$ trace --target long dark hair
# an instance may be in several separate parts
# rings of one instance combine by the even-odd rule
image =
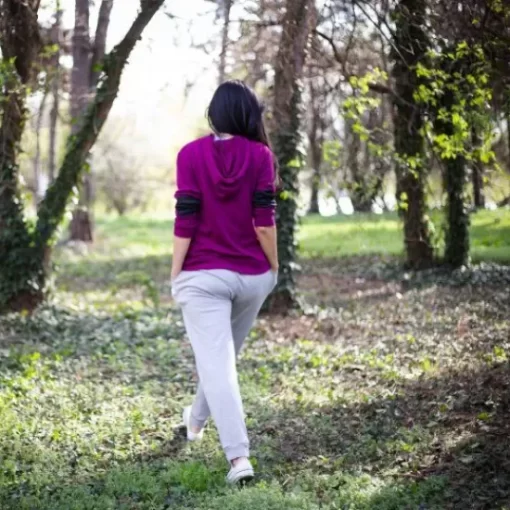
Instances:
[[[211,129],[217,134],[228,134],[241,136],[251,140],[259,142],[271,148],[264,123],[263,115],[264,111],[264,106],[251,88],[241,81],[237,80],[229,80],[220,85],[214,94],[207,111],[207,116]]]

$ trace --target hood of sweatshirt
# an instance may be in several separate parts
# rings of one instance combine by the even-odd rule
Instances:
[[[242,185],[246,173],[250,170],[251,162],[251,151],[248,150],[249,141],[243,137],[237,136],[227,139],[217,139],[212,135],[206,138],[206,142],[209,146],[205,150],[208,172],[215,191],[221,199],[227,199],[236,195]]]

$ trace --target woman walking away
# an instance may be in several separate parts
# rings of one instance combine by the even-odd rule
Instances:
[[[236,358],[265,300],[276,284],[278,267],[275,221],[275,165],[263,122],[263,107],[252,90],[239,81],[230,81],[221,85],[215,93],[208,109],[208,119],[214,133],[190,143],[180,151],[177,161],[177,198],[172,275],[172,293],[182,309],[186,329],[194,352],[199,380],[197,392],[192,406],[184,410],[183,417],[189,441],[201,439],[206,422],[211,415],[218,430],[222,446],[230,465],[227,482],[235,483],[253,478],[254,472],[249,459],[249,443],[237,375]]]

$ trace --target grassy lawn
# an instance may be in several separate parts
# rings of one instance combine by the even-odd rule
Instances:
[[[301,253],[305,258],[324,257],[338,257],[354,255],[380,255],[401,256],[403,247],[401,224],[396,214],[390,213],[382,215],[375,214],[324,218],[320,217],[308,217],[303,219],[299,235]],[[116,258],[168,254],[171,235],[172,223],[162,218],[102,217],[98,219],[98,247],[95,253],[100,256]],[[482,211],[472,215],[472,257],[475,262],[490,261],[510,263],[510,209],[493,211]],[[440,225],[440,217],[436,215],[435,224]]]
[[[353,270],[378,255],[399,255],[401,242],[397,220],[391,216],[356,218],[305,219],[301,234],[304,271],[298,284],[315,310],[314,315],[261,318],[251,336],[240,362],[240,377],[258,479],[246,489],[229,489],[223,480],[227,469],[214,427],[210,425],[202,444],[186,444],[180,424],[181,407],[191,401],[195,382],[193,362],[180,316],[163,281],[168,278],[171,223],[155,219],[99,219],[97,245],[87,254],[67,248],[58,254],[61,270],[52,301],[33,316],[17,315],[0,318],[0,509],[27,510],[288,510],[411,510],[474,509],[501,510],[510,508],[510,375],[510,285],[493,280],[483,285],[452,286],[432,284],[416,287],[365,277]],[[473,218],[474,257],[510,261],[510,213],[484,211]]]

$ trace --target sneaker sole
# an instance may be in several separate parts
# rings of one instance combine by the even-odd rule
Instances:
[[[253,480],[255,476],[253,471],[251,470],[245,470],[238,473],[237,473],[235,477],[228,479],[227,477],[227,482],[232,485],[240,484],[241,485],[245,485]]]

